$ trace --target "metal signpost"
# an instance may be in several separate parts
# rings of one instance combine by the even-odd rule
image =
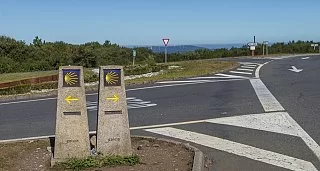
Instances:
[[[170,39],[168,38],[164,38],[162,39],[165,46],[165,63],[167,63],[167,46],[169,42]]]
[[[269,42],[267,41],[263,41],[263,57],[265,54],[265,48],[266,50],[266,55],[268,55],[268,46]]]
[[[105,66],[100,68],[99,98],[98,111],[97,138],[97,151],[105,155],[114,155],[127,156],[132,154],[130,134],[128,117],[128,113],[124,80],[123,66]]]
[[[256,42],[255,35],[254,37],[254,41],[247,44],[249,47],[252,53],[252,57],[253,56],[255,55],[255,51],[256,47],[258,44]]]
[[[86,105],[86,100],[84,84],[84,79],[83,70],[82,66],[67,66],[65,67],[60,67],[59,72],[58,92],[57,105],[56,121],[55,136],[55,144],[53,157],[51,161],[51,165],[53,165],[57,162],[61,162],[65,161],[70,158],[84,158],[90,156],[90,151],[89,132],[87,112]]]
[[[252,56],[254,56],[255,48],[257,45],[257,43],[253,42],[247,44],[249,47],[252,53]]]
[[[133,62],[133,67],[135,64],[135,60],[136,54],[136,50],[132,50]]]

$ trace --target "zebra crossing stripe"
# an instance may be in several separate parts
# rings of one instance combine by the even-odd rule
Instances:
[[[241,66],[241,68],[254,69],[257,67],[253,66],[255,67],[246,66]]]
[[[253,72],[255,70],[251,69],[239,68],[237,68],[237,70],[242,71],[249,71]]]
[[[252,73],[245,72],[233,71],[229,71],[230,73],[241,74],[252,75]]]
[[[174,128],[170,127],[163,127],[165,128],[146,129],[145,131],[162,135],[183,140],[187,141],[218,150],[244,157],[269,164],[283,168],[295,171],[300,171],[304,170],[311,171],[318,171],[311,162],[306,161],[274,152],[265,150],[251,146],[231,141],[216,137],[184,130]]]

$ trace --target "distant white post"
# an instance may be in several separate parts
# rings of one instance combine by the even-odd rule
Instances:
[[[267,41],[263,41],[263,56],[266,54],[267,55],[268,55],[268,46],[269,42]],[[265,52],[265,48],[266,49],[266,53]]]
[[[133,62],[133,67],[135,64],[135,60],[136,54],[136,50],[132,50]]]
[[[315,52],[317,46],[318,48],[319,46],[319,52],[320,54],[320,49],[319,44],[311,44],[311,45],[314,49]]]
[[[168,38],[164,38],[162,39],[165,46],[165,63],[167,63],[167,46],[169,42],[170,39]]]

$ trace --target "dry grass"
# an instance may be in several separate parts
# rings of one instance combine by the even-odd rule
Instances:
[[[169,80],[173,80],[185,78],[190,77],[207,75],[216,73],[231,69],[239,65],[238,64],[237,62],[222,61],[212,60],[198,60],[196,61],[189,61],[177,62],[169,63],[168,65],[178,66],[181,68],[177,68],[165,71],[164,73],[151,77],[139,78],[131,80],[126,80],[126,85],[134,84],[149,83],[158,81]]]
[[[58,71],[41,71],[37,72],[30,72],[18,73],[14,73],[0,74],[0,83],[7,82],[16,81],[25,79],[41,77],[46,76],[54,75],[58,74]]]

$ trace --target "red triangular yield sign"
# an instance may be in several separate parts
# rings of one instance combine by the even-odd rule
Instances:
[[[165,38],[163,39],[162,39],[165,46],[167,46],[169,42],[170,39],[169,38]]]

